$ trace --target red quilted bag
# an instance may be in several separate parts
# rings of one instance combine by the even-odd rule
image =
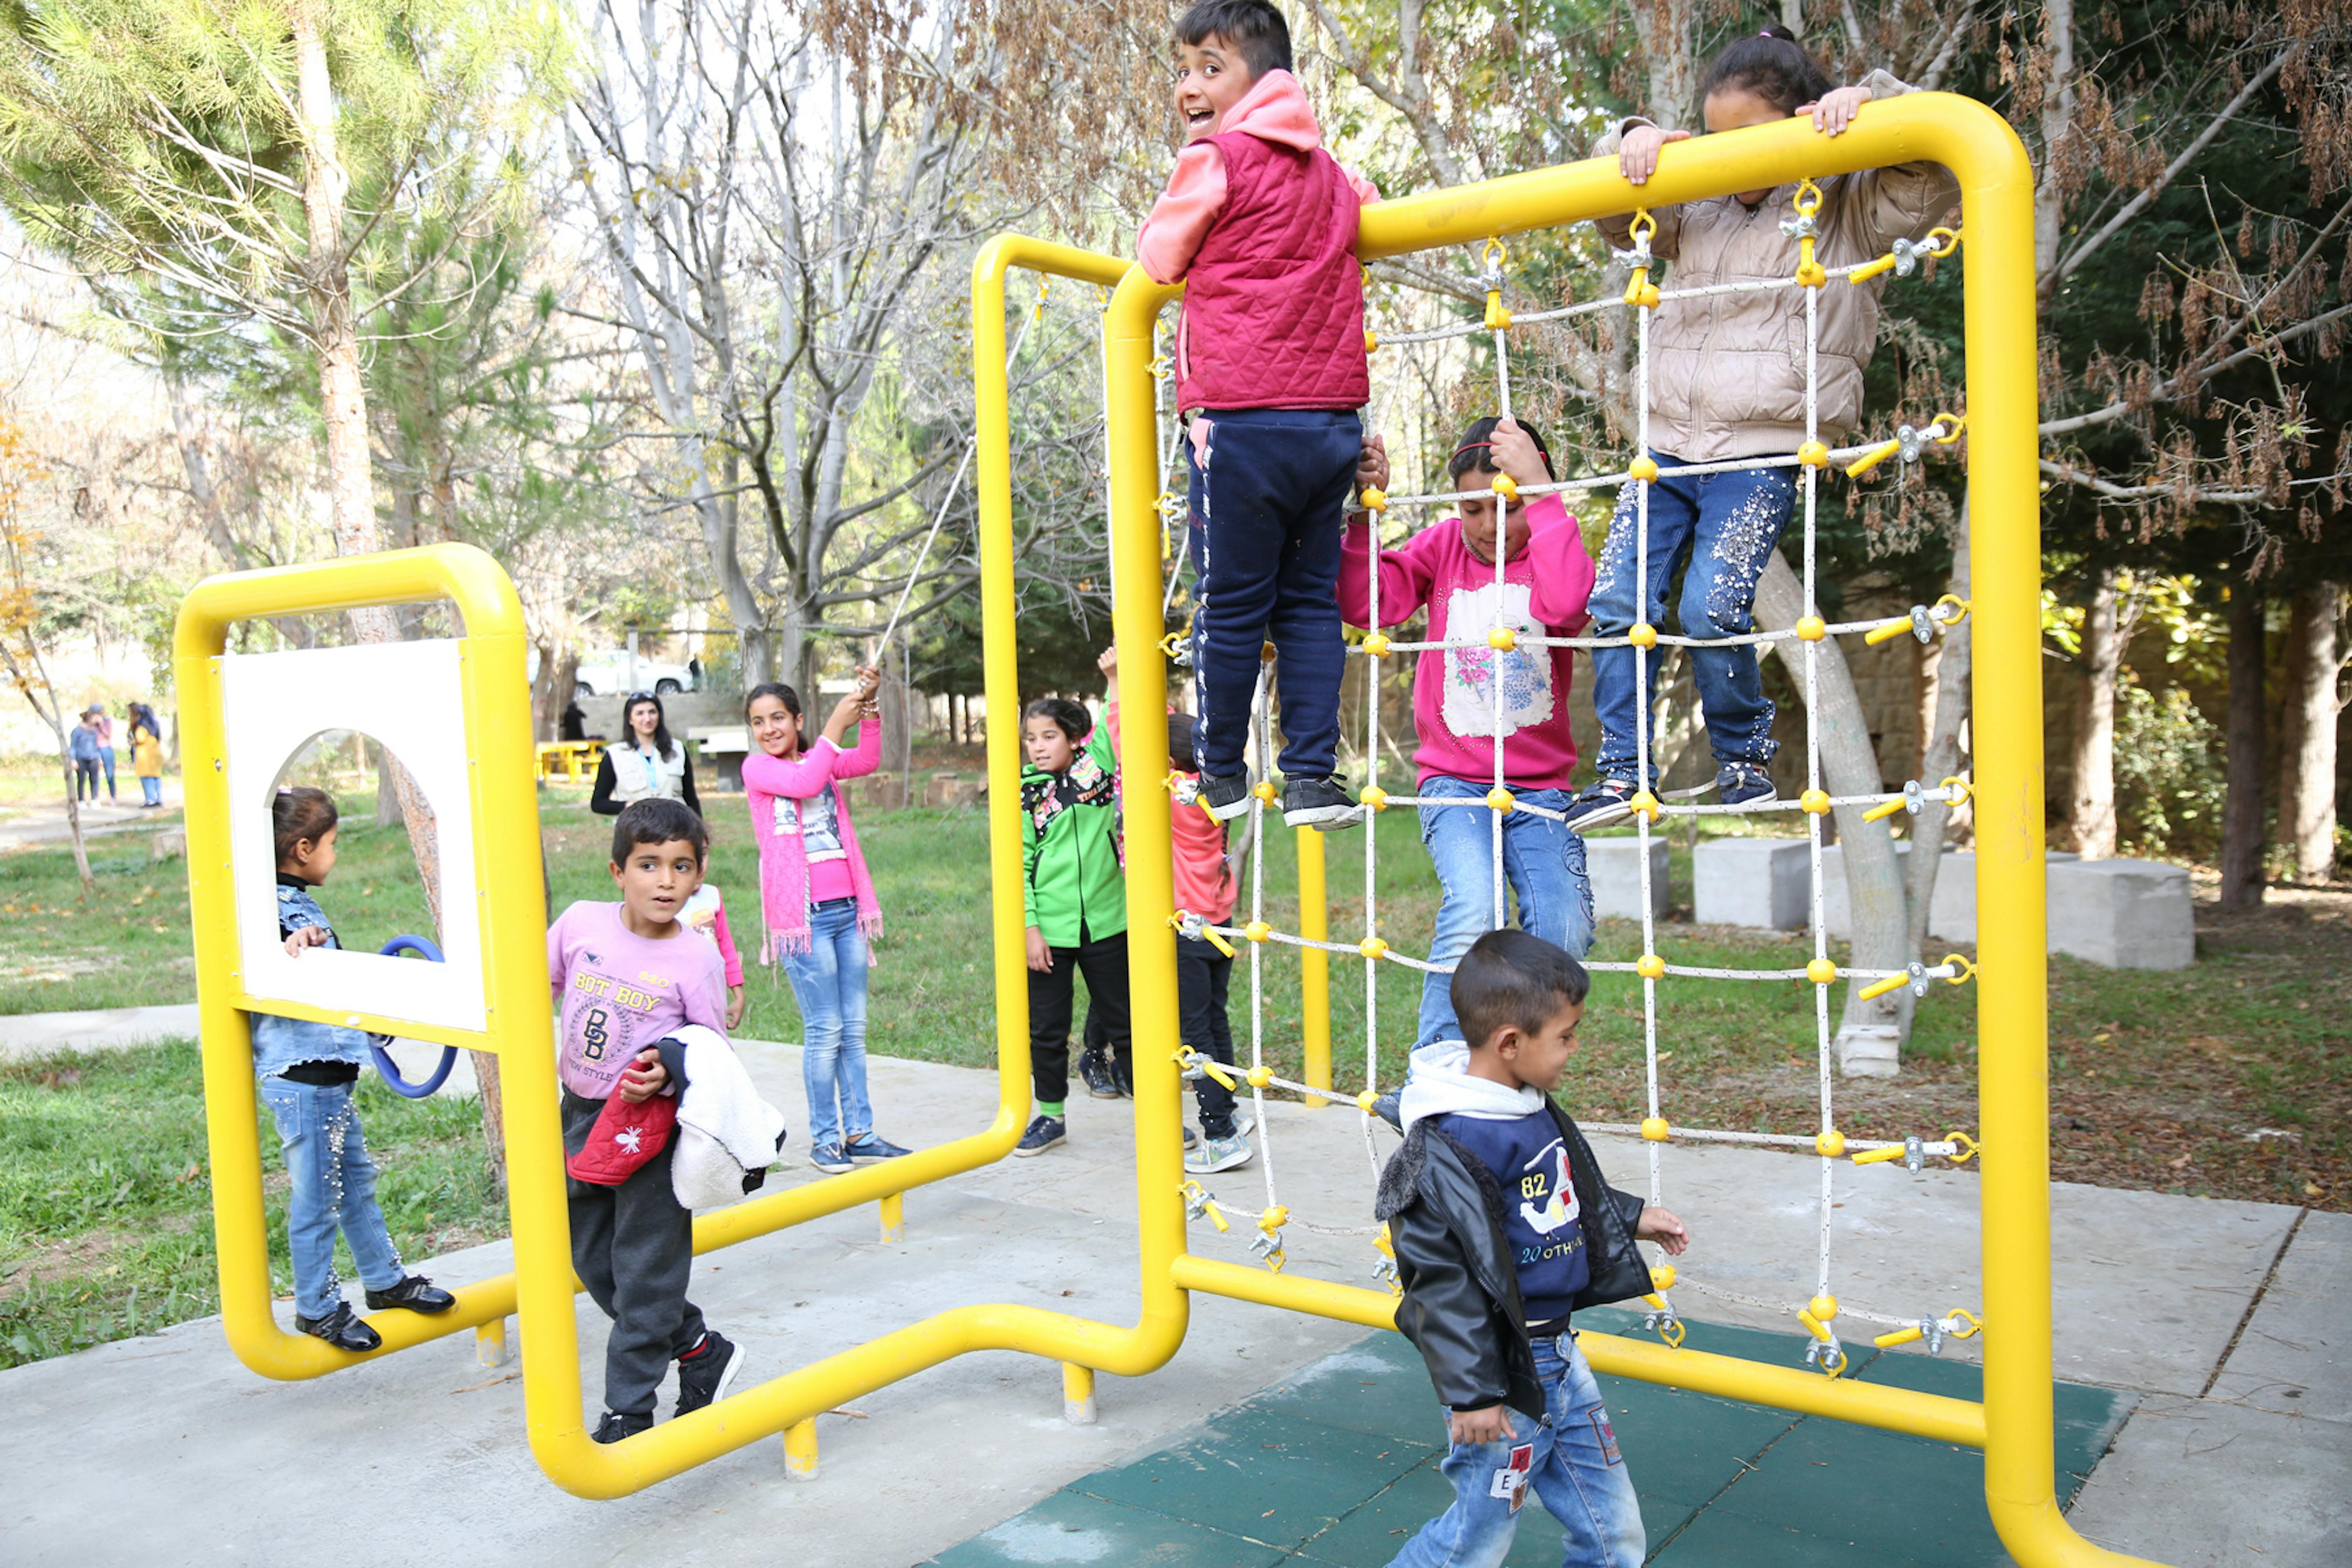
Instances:
[[[670,1137],[677,1118],[677,1098],[661,1094],[634,1105],[616,1092],[609,1098],[580,1152],[566,1158],[566,1171],[572,1178],[590,1184],[618,1185],[659,1154]]]

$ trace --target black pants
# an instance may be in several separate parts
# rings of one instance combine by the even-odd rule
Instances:
[[[1049,972],[1028,971],[1034,1095],[1042,1103],[1060,1103],[1067,1099],[1069,1076],[1069,1032],[1072,1021],[1075,979],[1082,972],[1089,992],[1091,1011],[1099,1009],[1108,1029],[1113,1061],[1121,1074],[1131,1074],[1131,1036],[1129,1019],[1127,940],[1125,932],[1090,942],[1082,927],[1080,946],[1050,948],[1054,968]]]
[[[1235,1061],[1228,1012],[1229,982],[1235,961],[1204,940],[1179,937],[1175,942],[1181,1034],[1186,1047],[1229,1067]],[[1204,1137],[1223,1138],[1234,1134],[1234,1093],[1204,1073],[1195,1085]]]
[[[76,778],[76,800],[87,799],[94,802],[99,798],[100,784],[100,763],[97,758],[73,758]]]
[[[654,1414],[656,1392],[670,1362],[693,1348],[704,1333],[703,1315],[685,1296],[692,1261],[692,1215],[674,1196],[671,1173],[676,1133],[660,1152],[616,1187],[566,1180],[573,1264],[593,1301],[613,1321],[606,1353],[605,1408],[625,1414]],[[579,1152],[604,1108],[604,1102],[563,1091],[563,1134],[567,1154]]]

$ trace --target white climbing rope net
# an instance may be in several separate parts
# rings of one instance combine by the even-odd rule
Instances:
[[[1619,637],[1538,636],[1501,620],[1474,631],[1455,623],[1444,640],[1391,640],[1381,628],[1378,564],[1370,574],[1368,628],[1358,649],[1364,658],[1367,784],[1360,795],[1370,817],[1394,806],[1486,810],[1491,818],[1493,929],[1507,923],[1504,818],[1516,810],[1559,820],[1564,814],[1516,798],[1506,779],[1503,680],[1509,656],[1563,647],[1633,649],[1639,777],[1632,804],[1640,880],[1640,953],[1632,961],[1588,962],[1590,972],[1635,974],[1641,982],[1646,1114],[1639,1124],[1588,1124],[1588,1130],[1644,1138],[1650,1202],[1664,1201],[1663,1148],[1675,1141],[1814,1151],[1821,1166],[1818,1264],[1813,1299],[1794,1307],[1682,1278],[1680,1283],[1718,1299],[1798,1317],[1807,1334],[1805,1361],[1834,1377],[1848,1364],[1835,1325],[1840,1317],[1889,1327],[1877,1344],[1973,1336],[1979,1320],[1966,1310],[1895,1316],[1841,1305],[1832,1294],[1833,1173],[1838,1162],[1901,1161],[1916,1171],[1931,1156],[1965,1162],[1976,1150],[1966,1133],[1896,1142],[1847,1138],[1836,1129],[1830,991],[1838,980],[1870,984],[1866,997],[1908,985],[1923,995],[1932,979],[1961,984],[1974,971],[1962,956],[1897,971],[1841,969],[1829,956],[1824,902],[1822,819],[1836,806],[1861,806],[1871,822],[1937,799],[1957,805],[1969,797],[1964,777],[1899,792],[1834,797],[1826,793],[1813,717],[1821,642],[1858,632],[1874,644],[1910,631],[1925,643],[1966,616],[1968,605],[1952,597],[1897,618],[1825,624],[1816,607],[1818,478],[1834,461],[1854,479],[1891,457],[1916,462],[1927,442],[1956,443],[1965,422],[1950,413],[1879,443],[1832,450],[1817,436],[1819,291],[1842,277],[1856,286],[1888,271],[1909,277],[1923,258],[1951,254],[1959,235],[1943,229],[1870,262],[1828,269],[1814,258],[1821,192],[1810,179],[1799,184],[1784,229],[1799,241],[1801,263],[1793,275],[1685,289],[1651,283],[1654,220],[1636,213],[1630,250],[1615,254],[1632,271],[1624,295],[1515,315],[1506,305],[1506,250],[1491,239],[1481,257],[1484,320],[1367,337],[1367,351],[1481,335],[1491,337],[1500,416],[1513,416],[1509,338],[1513,331],[1602,311],[1629,310],[1634,335],[1636,456],[1623,470],[1525,486],[1498,472],[1491,490],[1362,496],[1376,538],[1389,510],[1453,507],[1464,500],[1488,496],[1499,510],[1514,498],[1633,486],[1635,582],[1647,613],[1650,489],[1666,477],[1793,466],[1801,474],[1803,615],[1793,626],[1715,638],[1664,634],[1643,621]],[[1650,329],[1653,313],[1669,300],[1787,288],[1803,290],[1806,438],[1796,454],[1662,468],[1650,456]],[[1717,805],[1662,798],[1651,771],[1650,661],[1658,647],[1755,646],[1794,638],[1803,646],[1806,786],[1799,799]],[[1801,812],[1810,843],[1811,961],[1801,968],[1727,968],[1670,963],[1657,952],[1651,846],[1661,817]],[[1817,1044],[1818,1128],[1811,1132],[1750,1132],[1671,1125],[1664,1115],[1659,1076],[1659,987],[1676,979],[1812,984]],[[1265,1090],[1330,1099],[1332,1090],[1277,1076],[1266,1064],[1268,947],[1308,948],[1361,960],[1364,992],[1364,1089],[1355,1097],[1376,1181],[1380,1163],[1372,1106],[1380,1094],[1378,990],[1383,964],[1425,973],[1452,971],[1399,951],[1381,932],[1375,834],[1367,823],[1363,854],[1363,936],[1354,942],[1311,940],[1267,922],[1265,854],[1251,855],[1245,923],[1214,924],[1180,910],[1174,924],[1230,952],[1245,943],[1251,999],[1247,1065],[1227,1069],[1188,1048],[1180,1054],[1187,1078],[1211,1075],[1252,1097],[1256,1150],[1266,1194],[1249,1245],[1276,1271],[1284,1265],[1283,1229],[1295,1221],[1280,1196]],[[1482,798],[1391,794],[1381,787],[1381,672],[1387,657],[1451,649],[1486,653],[1495,715],[1491,788]],[[1250,744],[1259,779],[1249,811],[1250,842],[1262,847],[1274,791],[1265,669],[1260,672]],[[1671,1301],[1677,1270],[1657,1263],[1645,1325],[1679,1346],[1684,1330]],[[1385,1226],[1328,1226],[1297,1221],[1318,1235],[1371,1235],[1381,1256],[1374,1273],[1395,1285]],[[1183,512],[1166,480],[1177,447],[1161,430],[1163,525]],[[1211,1194],[1188,1180],[1190,1211],[1226,1226]],[[1495,550],[1496,614],[1504,614],[1506,560]]]

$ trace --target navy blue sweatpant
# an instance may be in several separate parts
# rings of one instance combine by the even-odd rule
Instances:
[[[1226,778],[1245,772],[1249,710],[1265,641],[1273,640],[1284,744],[1278,765],[1288,779],[1324,777],[1334,773],[1339,735],[1339,693],[1346,656],[1336,592],[1346,503],[1362,445],[1360,420],[1353,412],[1255,409],[1201,412],[1186,446],[1190,476],[1190,542],[1194,569],[1193,656],[1199,692],[1194,745],[1202,773]]]

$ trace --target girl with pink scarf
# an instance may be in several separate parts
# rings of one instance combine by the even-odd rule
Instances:
[[[878,763],[880,735],[873,701],[879,672],[861,666],[856,689],[838,703],[821,734],[803,748],[805,723],[799,696],[788,684],[761,683],[747,698],[746,713],[755,748],[741,768],[759,852],[767,952],[784,967],[803,1020],[803,1077],[809,1105],[813,1164],[834,1173],[909,1152],[875,1133],[865,1068],[868,942],[882,932],[878,903],[838,781],[873,773]],[[854,725],[859,732],[854,752],[843,741]]]

